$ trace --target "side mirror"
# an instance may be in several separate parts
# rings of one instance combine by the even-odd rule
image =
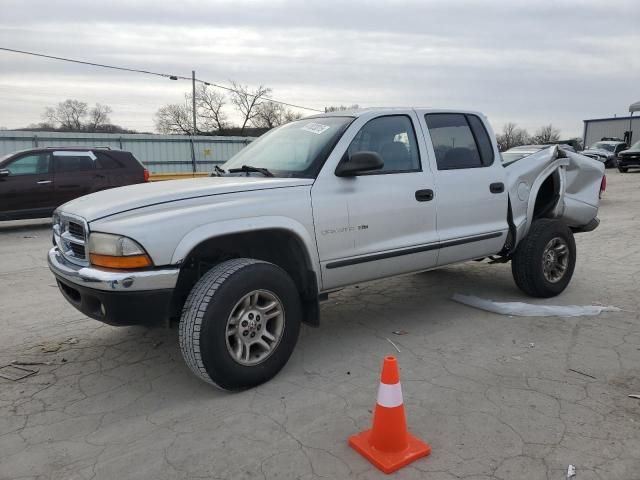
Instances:
[[[9,176],[10,175],[10,171],[7,169],[0,169],[0,178],[4,178]]]
[[[384,162],[382,158],[377,152],[365,151],[355,153],[348,158],[343,159],[336,168],[335,175],[341,177],[348,177],[355,176],[361,173],[376,170],[382,169],[384,165]]]

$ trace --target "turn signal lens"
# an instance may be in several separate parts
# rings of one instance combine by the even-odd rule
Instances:
[[[152,266],[152,261],[146,254],[125,256],[113,256],[90,253],[90,261],[92,265],[101,267],[117,269],[129,269],[142,268]]]
[[[92,232],[89,238],[89,251],[90,261],[92,265],[108,268],[121,269],[129,269],[149,267],[153,265],[152,261],[141,245],[135,241],[127,237],[116,235],[97,232]]]

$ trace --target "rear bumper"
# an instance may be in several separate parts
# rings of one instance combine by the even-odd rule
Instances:
[[[570,229],[575,233],[579,233],[590,232],[594,230],[599,226],[600,222],[599,218],[595,217],[587,224],[583,226],[579,227],[574,227]]]
[[[89,267],[80,267],[65,260],[56,247],[49,251],[48,259],[49,267],[56,278],[59,289],[66,300],[82,313],[94,319],[113,325],[156,325],[166,320],[170,313],[172,297],[179,273],[178,269],[170,269],[139,271],[110,271]]]

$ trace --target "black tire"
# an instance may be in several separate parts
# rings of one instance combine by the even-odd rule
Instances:
[[[627,173],[628,171],[628,167],[624,167],[618,166],[618,168],[619,172],[623,173]]]
[[[242,390],[266,382],[278,373],[288,361],[298,339],[302,314],[301,304],[298,292],[290,276],[281,268],[271,263],[245,258],[226,261],[215,266],[198,281],[191,291],[183,308],[179,326],[179,338],[180,348],[185,361],[194,374],[203,380],[225,390]],[[283,314],[283,327],[279,339],[269,356],[256,365],[242,365],[236,361],[227,347],[227,321],[240,300],[248,294],[257,290],[266,291],[276,296],[282,306]]]
[[[533,222],[527,235],[519,244],[512,258],[512,274],[516,284],[523,292],[531,296],[546,298],[555,296],[564,291],[570,281],[574,271],[576,259],[576,247],[573,233],[564,223],[553,219],[540,219]],[[545,257],[545,250],[553,239],[560,239],[568,248],[566,267],[560,278],[554,281],[549,281],[545,275],[543,265]]]

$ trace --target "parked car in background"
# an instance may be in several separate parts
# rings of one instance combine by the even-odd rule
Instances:
[[[621,173],[627,173],[629,168],[640,168],[640,141],[638,141],[629,148],[629,149],[621,151],[618,155],[617,163],[618,169]]]
[[[624,141],[612,140],[603,140],[595,143],[580,153],[583,155],[593,158],[604,163],[607,168],[617,167],[618,154],[622,151],[628,148],[626,143]]]
[[[130,152],[100,148],[55,148],[32,149],[12,153],[0,159],[0,220],[9,220],[48,217],[60,205],[81,196],[110,188],[140,183],[148,181],[149,173],[144,167]]]

